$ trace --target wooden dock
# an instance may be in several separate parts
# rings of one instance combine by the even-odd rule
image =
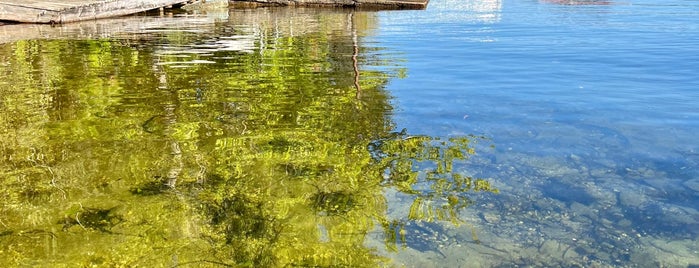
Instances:
[[[174,5],[182,5],[194,2],[196,0],[0,0],[0,26],[3,22],[35,23],[44,24],[58,24],[123,16]],[[392,9],[425,9],[429,0],[208,0],[212,2],[224,2],[232,4],[255,5],[318,6],[337,6],[363,8]]]
[[[56,24],[113,17],[128,15],[168,6],[183,4],[189,2],[188,0],[0,0],[0,21],[7,21],[25,23],[39,23]]]

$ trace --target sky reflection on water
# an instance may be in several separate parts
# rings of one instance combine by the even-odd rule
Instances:
[[[492,179],[502,194],[477,200],[478,209],[465,211],[464,215],[478,230],[485,247],[456,248],[460,243],[448,243],[441,248],[442,256],[426,255],[423,265],[467,267],[474,262],[484,266],[512,265],[573,266],[685,266],[699,263],[697,242],[699,217],[698,207],[699,145],[694,135],[699,128],[698,92],[695,82],[699,68],[696,3],[684,1],[654,3],[644,1],[502,1],[485,16],[467,6],[492,6],[490,1],[448,1],[433,1],[425,12],[381,13],[377,35],[370,38],[406,57],[407,78],[393,80],[388,88],[395,97],[397,126],[440,137],[475,132],[491,137],[496,147],[495,152],[479,152],[483,159],[463,168],[474,174]],[[407,258],[409,254],[398,254],[398,259]]]

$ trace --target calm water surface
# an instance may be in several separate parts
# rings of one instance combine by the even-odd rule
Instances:
[[[474,260],[484,266],[513,265],[683,267],[697,263],[698,192],[696,184],[699,177],[696,132],[699,122],[698,94],[696,83],[699,61],[696,28],[697,3],[692,1],[579,1],[578,5],[538,1],[433,1],[426,12],[382,13],[377,35],[372,40],[405,55],[408,78],[391,80],[389,87],[397,110],[394,117],[399,126],[418,132],[441,136],[481,133],[491,137],[496,147],[495,152],[482,152],[478,164],[465,168],[474,174],[490,178],[501,193],[495,196],[485,196],[463,215],[481,231],[482,248],[455,248],[447,242],[440,250],[450,262],[442,266],[469,266]],[[442,263],[444,256],[434,256],[425,263]]]
[[[128,18],[51,27],[24,25],[0,25],[0,148],[0,195],[0,263],[4,266],[181,266],[522,267],[694,267],[699,265],[699,115],[697,86],[699,63],[699,1],[563,1],[433,0],[426,10],[377,12],[327,9],[275,8],[216,10]]]

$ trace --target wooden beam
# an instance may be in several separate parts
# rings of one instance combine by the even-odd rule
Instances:
[[[44,1],[38,0],[0,0],[0,20],[28,23],[64,23],[105,18],[128,15],[168,6],[186,3],[189,0],[48,0]]]
[[[58,12],[47,9],[40,8],[31,6],[25,6],[12,3],[8,3],[0,2],[0,20],[6,21],[25,22],[35,23],[45,21],[44,23],[49,23],[58,20],[60,16]]]

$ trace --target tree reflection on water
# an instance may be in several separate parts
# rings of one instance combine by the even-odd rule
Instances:
[[[5,267],[28,265],[122,266],[197,265],[224,266],[374,266],[388,262],[363,242],[377,224],[384,227],[387,247],[396,249],[396,243],[407,243],[402,228],[407,221],[450,221],[459,225],[458,212],[472,204],[468,196],[474,192],[497,192],[486,180],[466,176],[453,167],[475,154],[473,143],[484,139],[474,136],[443,138],[392,132],[390,97],[384,87],[397,70],[362,70],[356,68],[371,59],[363,53],[374,48],[362,47],[361,39],[374,25],[373,13],[294,11],[269,9],[248,17],[238,15],[206,32],[194,35],[184,31],[162,31],[134,44],[132,40],[24,40],[0,46],[0,71],[9,81],[0,84],[0,179],[3,204],[0,215],[0,263]],[[253,51],[210,50],[206,53],[191,52],[207,42],[247,35],[239,26],[246,23],[258,34]],[[414,198],[409,213],[400,219],[386,216],[387,202],[381,190],[389,186]],[[283,24],[269,17],[282,16],[293,22]],[[305,26],[304,31],[291,34],[289,28]],[[168,47],[193,49],[170,52]],[[344,33],[351,22],[351,34]]]

